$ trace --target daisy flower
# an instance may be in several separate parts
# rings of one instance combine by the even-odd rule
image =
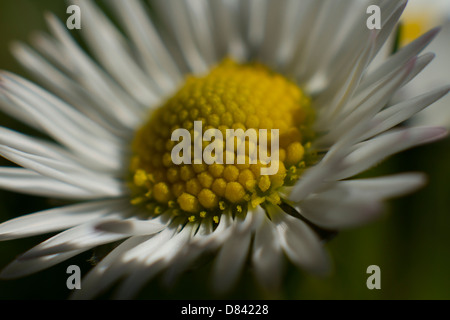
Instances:
[[[35,50],[23,44],[14,45],[15,56],[38,78],[48,90],[3,70],[0,75],[0,96],[3,111],[51,137],[51,141],[24,135],[6,128],[0,128],[0,155],[22,167],[0,167],[0,186],[7,190],[73,201],[71,205],[35,213],[4,222],[0,226],[0,241],[62,231],[20,256],[0,273],[2,279],[21,277],[55,265],[83,252],[112,242],[116,245],[85,277],[74,298],[93,298],[120,280],[116,298],[132,298],[150,279],[161,274],[170,284],[201,257],[213,255],[212,287],[218,292],[226,292],[236,283],[246,263],[250,264],[259,283],[269,290],[280,285],[286,256],[292,264],[316,274],[328,274],[330,261],[323,244],[338,231],[372,221],[381,213],[383,200],[411,192],[424,184],[424,175],[413,173],[366,179],[354,178],[394,153],[445,137],[445,129],[434,127],[405,127],[400,124],[449,92],[446,87],[394,104],[389,103],[394,94],[418,74],[433,58],[432,54],[421,52],[439,31],[435,29],[426,33],[375,68],[370,68],[371,62],[395,28],[407,1],[227,0],[157,0],[149,2],[157,18],[151,19],[143,2],[112,0],[108,2],[120,23],[120,31],[92,1],[72,1],[82,9],[82,32],[91,56],[84,52],[62,23],[53,15],[47,15],[51,35],[40,33],[33,38]],[[171,155],[176,145],[172,135],[178,129],[186,129],[192,137],[192,149],[201,137],[194,128],[199,122],[205,130],[214,128],[225,134],[230,130],[259,129],[259,143],[265,128],[270,142],[279,139],[278,160],[250,162],[252,144],[241,141],[240,146],[247,146],[244,163],[232,164],[213,163],[175,164]],[[382,11],[382,29],[367,29],[367,7],[376,3]],[[273,164],[277,168],[273,175],[264,175],[262,171]],[[210,147],[203,138],[200,152]],[[238,150],[226,150],[233,158]]]

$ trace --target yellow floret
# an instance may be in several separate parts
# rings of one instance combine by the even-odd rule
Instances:
[[[144,186],[148,179],[146,172],[143,170],[137,170],[134,176],[134,181],[135,185],[139,187]]]
[[[202,190],[202,186],[197,178],[196,178],[189,180],[186,184],[186,191],[192,195],[197,196],[200,192]]]
[[[219,178],[223,176],[222,175],[224,171],[224,165],[220,164],[211,164],[208,169],[210,174],[215,178]]]
[[[204,189],[198,194],[198,199],[200,203],[204,208],[209,209],[213,209],[217,207],[218,205],[218,198],[216,194],[212,191],[209,189]]]
[[[212,191],[217,195],[222,198],[225,194],[227,183],[224,179],[216,179],[213,183],[212,187]]]
[[[303,145],[299,142],[294,142],[289,145],[287,149],[287,154],[285,162],[289,165],[293,165],[299,163],[303,158],[305,150],[304,149]]]
[[[171,193],[169,188],[167,184],[165,183],[159,183],[155,185],[153,189],[153,194],[156,200],[161,203],[167,203],[171,198]]]
[[[214,178],[207,172],[202,172],[202,173],[198,175],[198,179],[201,185],[205,188],[210,188],[214,180]]]
[[[254,175],[251,170],[247,169],[245,169],[240,173],[239,178],[238,180],[241,185],[245,187],[245,189],[249,191],[253,191],[256,184],[255,176]]]
[[[231,182],[227,184],[227,185],[225,193],[225,198],[231,202],[232,203],[238,203],[242,201],[243,200],[246,193],[242,185],[237,182]]]
[[[180,206],[181,209],[185,211],[190,213],[194,213],[198,212],[200,208],[198,200],[195,196],[185,193],[182,194],[182,195],[178,197],[177,201]]]
[[[237,181],[237,180],[239,176],[239,170],[236,166],[232,165],[228,165],[225,169],[223,175],[226,181],[230,182]]]
[[[259,189],[263,192],[265,192],[269,189],[271,185],[271,181],[269,177],[270,176],[264,175],[259,178],[258,185]]]

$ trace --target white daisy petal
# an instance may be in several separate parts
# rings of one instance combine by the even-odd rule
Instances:
[[[141,67],[136,64],[127,47],[125,39],[119,34],[117,30],[91,1],[83,1],[73,0],[74,5],[82,6],[84,14],[83,21],[85,27],[81,29],[90,46],[94,51],[95,55],[105,68],[124,89],[144,107],[158,103],[160,97],[157,90],[146,75],[141,71]],[[89,28],[95,28],[96,32],[90,32]]]
[[[376,55],[384,39],[383,35],[385,31],[391,30],[398,20],[406,4],[406,1],[383,1],[379,4],[382,12],[388,12],[389,15],[382,20],[382,26],[381,31],[373,31],[366,28],[359,27],[366,24],[367,16],[358,15],[356,20],[349,19],[350,24],[347,29],[343,28],[344,36],[344,41],[337,41],[340,37],[335,37],[335,41],[339,42],[335,54],[331,56],[328,63],[323,63],[322,69],[317,70],[313,78],[307,86],[312,93],[320,92],[320,95],[325,97],[332,96],[338,86],[346,81],[346,76],[354,67],[354,61],[357,61],[358,57],[364,49],[364,44],[368,38],[375,36],[375,48],[371,54]],[[347,7],[354,11],[355,6],[358,6],[363,13],[369,5],[365,2],[358,2],[350,1]],[[335,21],[335,25],[340,26],[345,26],[341,20]]]
[[[243,41],[243,37],[239,30],[239,20],[236,12],[239,8],[238,1],[233,0],[229,1],[217,0],[219,1],[209,1],[216,28],[216,36],[219,40],[217,44],[219,49],[219,53],[222,57],[225,56],[230,55],[239,61],[243,61],[247,55],[247,49]]]
[[[91,222],[71,228],[52,237],[24,253],[17,260],[28,260],[50,255],[79,250],[83,250],[85,251],[101,245],[121,240],[129,236],[130,235],[104,232],[97,230],[94,226],[95,222]],[[110,216],[106,216],[104,219],[110,219]]]
[[[31,154],[25,152],[1,145],[0,146],[0,155],[11,161],[45,176],[85,189],[89,190],[94,193],[108,197],[125,195],[125,191],[123,183],[112,177],[103,176],[99,174],[91,174],[67,163],[56,160],[46,158],[42,156]]]
[[[438,140],[447,135],[447,130],[443,128],[432,128],[418,127],[403,130],[395,131],[362,143],[356,146],[354,151],[347,155],[343,160],[341,170],[334,175],[329,179],[338,180],[345,179],[355,175],[371,167],[382,160],[391,155],[410,148],[416,146]]]
[[[203,73],[207,71],[208,67],[201,53],[194,37],[194,33],[192,31],[190,22],[185,1],[181,2],[174,0],[157,1],[154,2],[159,10],[158,11],[165,21],[171,21],[171,31],[173,32],[179,46],[189,66],[190,70],[195,73]]]
[[[405,195],[425,185],[427,180],[425,175],[421,173],[409,173],[405,174],[400,174],[392,176],[376,178],[341,181],[337,182],[335,186],[338,189],[346,189],[356,197],[363,196],[370,197],[381,200]]]
[[[413,116],[415,114],[438,100],[444,96],[450,91],[450,87],[448,86],[422,95],[407,101],[401,102],[395,105],[385,109],[378,113],[371,121],[373,129],[365,133],[361,138],[361,140],[365,140],[392,128]]]
[[[109,132],[97,125],[74,109],[63,101],[32,83],[21,77],[5,71],[1,71],[0,76],[1,87],[7,89],[7,91],[16,96],[22,100],[26,101],[41,112],[50,115],[54,113],[58,114],[62,118],[71,120],[71,122],[67,121],[67,125],[70,125],[77,134],[83,137],[86,134],[90,134],[94,140],[86,142],[90,144],[99,141],[104,142],[105,146],[93,145],[106,153],[108,147],[113,148],[121,148],[120,141]]]
[[[293,0],[284,1],[282,8],[285,10],[280,11],[281,27],[278,33],[273,32],[273,37],[277,38],[277,49],[271,48],[274,58],[271,64],[278,70],[289,73],[289,63],[296,58],[295,52],[299,47],[299,43],[304,43],[305,39],[308,35],[307,26],[311,26],[315,12],[319,7],[317,1],[306,0],[301,2]],[[253,19],[254,14],[254,20],[258,21],[258,17],[264,17],[262,13],[258,14],[257,10],[262,10],[266,7],[261,5],[257,1],[253,1],[254,5],[256,8],[250,11],[251,16],[250,19]],[[252,32],[254,33],[264,29],[264,25],[258,28],[256,22]],[[268,23],[265,28],[270,29]],[[272,4],[278,2],[272,0]]]
[[[291,217],[279,209],[273,209],[272,212],[268,211],[277,230],[281,246],[288,257],[294,264],[311,272],[316,274],[323,275],[329,272],[330,265],[329,264],[328,258],[318,237],[305,223],[298,219]]]
[[[168,268],[165,272],[164,277],[164,282],[168,287],[172,287],[186,270],[201,256],[209,253],[216,249],[220,244],[216,242],[214,246],[210,244],[210,245],[201,246],[200,243],[208,243],[203,241],[213,233],[216,232],[213,228],[211,221],[205,221],[200,223],[199,227],[197,231],[192,237],[189,244],[183,248],[174,260],[172,264]]]
[[[0,240],[8,240],[22,238],[62,230],[85,223],[109,214],[114,210],[128,204],[123,200],[105,200],[73,205],[39,212],[14,219],[0,224]]]
[[[64,103],[25,80],[11,74],[4,72],[0,72],[0,93],[2,93],[17,107],[30,114],[39,125],[38,129],[43,129],[58,141],[66,145],[68,148],[92,161],[100,162],[111,170],[118,170],[122,163],[122,154],[118,142],[106,130],[102,130],[98,125],[89,121],[89,119],[72,109]]]
[[[306,46],[302,63],[300,63],[296,74],[298,79],[312,79],[311,82],[315,82],[312,78],[320,74],[321,67],[325,66],[329,56],[335,51],[322,50],[326,47],[332,47],[336,38],[336,34],[340,34],[338,29],[345,27],[347,22],[341,23],[348,18],[348,14],[351,5],[356,5],[350,2],[338,3],[334,1],[322,1],[320,10],[314,20],[313,25],[309,28],[310,36],[318,41],[305,41]],[[355,57],[349,58],[345,60],[347,66],[350,65],[350,61],[357,60],[358,53]],[[354,51],[348,52],[361,52],[365,46],[360,43],[358,48]],[[345,70],[341,76],[346,78],[346,74]],[[366,28],[365,33],[371,32]],[[354,67],[350,67],[348,73]],[[365,28],[357,28],[363,30]],[[368,37],[364,37],[364,41]],[[355,40],[354,44],[358,44]]]
[[[80,250],[76,251],[68,252],[65,253],[52,255],[48,256],[40,257],[36,259],[22,261],[16,260],[10,264],[0,272],[0,279],[8,280],[20,278],[46,269],[63,262],[83,252],[85,250]]]
[[[11,148],[18,149],[24,152],[32,154],[44,154],[47,158],[66,162],[72,165],[76,165],[77,163],[76,157],[71,154],[62,148],[60,146],[44,140],[31,137],[24,135],[6,128],[0,127],[0,144]],[[78,164],[81,170],[83,168]]]
[[[337,206],[335,201],[325,201],[321,195],[309,199],[305,199],[299,209],[298,209],[303,216],[313,223],[323,228],[330,230],[335,230],[353,227],[365,224],[376,219],[382,211],[383,207],[378,199],[361,199],[355,200],[353,197],[350,201],[345,200],[341,200]]]
[[[0,111],[14,118],[19,119],[25,124],[31,127],[31,128],[36,127],[36,122],[31,115],[30,115],[23,110],[20,109],[11,101],[3,94],[3,90],[1,86],[2,82],[1,76],[0,79]]]
[[[253,244],[252,257],[252,261],[257,279],[267,290],[277,290],[281,284],[283,265],[282,248],[274,224],[265,216],[262,223],[255,233],[255,238]]]
[[[242,32],[243,33],[242,37],[247,44],[248,51],[248,58],[256,55],[259,51],[259,49],[264,39],[265,24],[265,20],[267,13],[268,1],[266,0],[259,1],[255,0],[243,0],[239,2],[241,15],[240,19]]]
[[[43,176],[28,169],[5,167],[0,167],[0,187],[4,189],[16,192],[47,197],[66,199],[87,200],[96,199],[101,195],[88,190],[71,185],[52,179]]]
[[[213,32],[214,24],[211,18],[211,14],[208,2],[207,0],[186,0],[186,9],[189,16],[189,20],[192,25],[193,31],[193,35],[199,46],[200,51],[203,55],[203,59],[210,65],[214,64],[219,58],[217,55],[216,49],[214,43],[214,36]]]
[[[324,160],[312,168],[305,172],[301,179],[295,185],[289,192],[289,201],[299,202],[303,200],[308,194],[313,193],[318,189],[329,176],[338,170],[339,159],[332,161],[325,162]]]
[[[397,70],[402,66],[402,62],[407,61],[416,56],[435,38],[439,31],[439,29],[437,28],[428,32],[407,46],[401,49],[395,54],[387,59],[384,64],[368,74],[362,82],[358,89],[358,93],[359,93],[365,90],[370,86],[381,80],[385,75]]]
[[[178,228],[176,223],[173,220],[170,225],[165,229],[161,232],[155,235],[150,239],[137,246],[128,252],[123,256],[123,261],[129,263],[127,262],[136,261],[143,262],[148,255],[151,254],[168,241],[178,232]]]
[[[114,116],[126,127],[133,128],[141,122],[139,118],[142,114],[142,111],[138,104],[106,75],[98,67],[80,48],[73,40],[70,36],[66,27],[54,16],[50,14],[46,17],[50,28],[55,37],[60,41],[62,53],[69,59],[66,63],[72,63],[77,71],[75,78],[84,85],[86,89],[94,95],[103,100],[103,107],[109,109],[109,113]],[[72,54],[67,55],[67,51]]]
[[[352,97],[360,82],[366,67],[373,53],[375,42],[375,37],[370,37],[366,47],[362,53],[355,62],[354,68],[348,71],[350,72],[347,76],[347,81],[338,85],[335,86],[336,94],[331,102],[329,99],[329,95],[323,95],[326,97],[325,101],[321,101],[318,98],[317,104],[317,108],[321,109],[317,121],[315,125],[318,131],[328,131],[332,120],[336,116]]]
[[[345,134],[349,132],[348,127],[353,124],[359,123],[379,112],[388,101],[390,96],[401,86],[412,71],[416,63],[415,58],[403,66],[403,68],[397,72],[391,74],[375,86],[362,93],[347,105],[345,109],[338,113],[333,122],[328,121],[328,124],[333,123],[338,123],[330,131],[327,136],[322,139],[327,142],[320,141],[316,143],[320,145],[326,143],[330,144],[335,142]],[[331,143],[326,139],[332,139]]]
[[[84,88],[61,70],[61,66],[55,66],[29,47],[21,43],[12,43],[12,51],[18,61],[47,87],[82,113],[112,134],[117,137],[127,137],[132,133],[131,130],[126,130],[121,124],[108,114],[101,111],[100,105],[104,103],[88,93],[86,89]],[[37,35],[32,39],[43,47],[48,48],[47,39],[42,35]],[[6,110],[7,113],[12,115],[17,118],[23,119],[23,115],[13,115],[16,110]],[[38,124],[33,120],[27,122],[28,125],[34,127]],[[45,42],[45,44],[40,43]]]
[[[311,26],[315,24],[315,19],[319,13],[323,4],[323,2],[311,0],[301,2],[297,1],[291,1],[290,10],[293,16],[289,32],[287,36],[290,36],[288,41],[283,45],[288,46],[286,50],[288,59],[285,63],[286,64],[285,71],[291,74],[293,70],[298,70],[300,64],[304,61],[305,51],[304,47],[307,43],[310,35]],[[258,1],[254,1],[256,6]]]
[[[190,238],[193,232],[193,225],[188,225],[172,237],[169,241],[158,247],[158,249],[152,252],[148,252],[140,264],[121,285],[116,295],[116,299],[130,299],[135,295],[137,291],[141,289],[144,284],[172,262],[183,247],[188,244]]]
[[[189,224],[184,226],[182,230],[177,232],[168,242],[159,248],[155,252],[151,252],[145,259],[145,264],[150,265],[154,263],[159,260],[161,260],[168,263],[177,256],[178,252],[187,244],[195,231],[199,226],[196,224]]]
[[[105,174],[111,175],[112,172],[106,168],[102,167],[97,163],[93,163],[67,150],[56,144],[44,140],[26,136],[6,128],[0,127],[0,144],[11,149],[14,149],[30,155],[41,156],[59,163],[63,166],[71,167],[73,171],[78,171],[92,174],[95,172],[100,175]]]
[[[225,214],[221,218],[218,226],[214,229],[211,221],[207,221],[200,223],[198,230],[191,239],[189,244],[178,256],[165,275],[165,283],[169,286],[173,285],[181,274],[197,259],[203,254],[215,251],[225,243],[227,242],[229,238],[233,236],[233,231],[235,231],[235,226],[233,223],[231,215]],[[252,225],[248,219],[246,224],[240,232],[249,232]]]
[[[447,131],[443,128],[422,128],[421,127],[408,129],[393,131],[376,138],[366,141],[355,146],[335,144],[336,152],[329,151],[327,156],[319,164],[305,172],[301,180],[294,186],[290,192],[289,200],[298,202],[302,200],[309,194],[313,193],[326,182],[345,179],[355,175],[371,167],[391,155],[409,148],[440,139],[447,135]],[[356,132],[360,137],[363,133],[358,130]]]
[[[395,30],[402,15],[407,5],[408,0],[394,1],[385,1],[381,4],[380,9],[385,12],[389,12],[387,17],[382,18],[381,30],[378,31],[377,38],[377,46],[375,51],[374,56],[379,53],[379,52],[385,44],[388,39],[392,34]],[[388,6],[396,6],[391,10]]]
[[[32,34],[31,38],[31,42],[36,49],[40,53],[52,64],[64,73],[71,74],[76,71],[76,67],[73,63],[69,63],[65,59],[65,55],[61,54],[61,45],[58,40],[46,32],[42,31],[37,31]],[[75,77],[72,79],[76,81]]]
[[[234,286],[243,267],[247,257],[250,245],[251,237],[251,233],[238,233],[229,238],[227,242],[225,242],[221,248],[214,266],[213,281],[213,288],[215,292],[222,294],[230,290]]]
[[[79,299],[84,300],[91,299],[110,286],[117,280],[117,278],[114,273],[108,272],[113,265],[122,264],[122,256],[127,252],[137,246],[148,240],[151,236],[139,236],[135,237],[132,237],[126,240],[110,252],[105,258],[100,261],[98,265],[91,270],[82,280],[82,286],[81,290],[75,290],[72,295],[71,299]]]
[[[278,1],[274,1],[270,0],[267,6],[267,15],[264,28],[264,35],[260,50],[259,51],[259,58],[264,62],[270,65],[275,66],[277,65],[275,56],[278,50],[274,50],[274,48],[279,48],[280,36],[283,35],[282,30],[285,17],[286,8],[289,2],[285,0]]]
[[[169,93],[173,91],[182,78],[179,68],[173,60],[171,55],[166,46],[161,39],[153,24],[145,13],[146,11],[141,2],[136,0],[124,1],[118,0],[114,0],[110,2],[116,10],[120,19],[121,19],[126,30],[138,49],[146,70],[151,77],[158,85],[164,93]]]
[[[382,211],[380,205],[380,201],[386,199],[404,195],[416,190],[424,185],[426,180],[423,174],[404,174],[395,176],[379,178],[344,181],[337,182],[329,186],[326,190],[310,196],[299,205],[298,209],[305,218],[323,228],[334,230],[348,228],[358,226],[369,222],[377,218]]]
[[[140,288],[144,283],[143,279],[147,280],[153,277],[165,267],[161,259],[152,265],[145,265],[144,260],[170,241],[175,235],[177,231],[173,228],[166,228],[166,229],[145,241],[139,241],[135,246],[130,248],[121,255],[120,258],[116,258],[105,270],[100,283],[99,291],[103,290],[109,286],[120,278],[125,276],[129,279],[130,276],[140,274],[134,279],[128,280]],[[139,290],[134,288],[130,288],[130,290]],[[122,290],[127,290],[128,285]],[[141,277],[141,281],[137,279]]]
[[[215,248],[225,242],[225,241],[232,233],[233,220],[231,214],[227,212],[224,212],[221,217],[218,225],[213,232],[202,237],[198,237],[195,239],[193,239],[193,243],[199,246],[207,248]],[[200,231],[202,230],[203,226],[200,226]]]
[[[250,231],[257,229],[261,222],[264,216],[264,211],[260,206],[256,209],[248,212],[244,220],[240,222],[238,217],[235,218],[233,225],[229,230],[231,231],[231,236],[222,245],[213,267],[213,290],[218,293],[221,294],[228,292],[235,284],[247,258],[250,247],[252,232]]]
[[[435,57],[435,53],[427,53],[420,56],[418,57],[415,65],[411,73],[410,73],[402,84],[402,86],[406,85],[407,84],[432,62]]]

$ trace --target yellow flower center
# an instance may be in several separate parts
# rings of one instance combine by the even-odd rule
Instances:
[[[416,10],[411,12],[407,12],[402,18],[401,20],[399,40],[400,42],[400,47],[404,47],[419,37],[427,31],[434,27],[438,26],[439,24],[437,21],[437,13],[430,10],[429,11],[425,10],[419,11]]]
[[[151,114],[148,121],[137,131],[132,146],[133,155],[130,166],[130,185],[133,195],[132,204],[145,206],[150,214],[160,214],[169,210],[175,215],[183,216],[190,222],[211,218],[217,223],[223,210],[231,210],[238,213],[265,203],[281,204],[280,191],[283,186],[292,185],[313,157],[309,149],[309,141],[314,137],[311,128],[313,114],[309,99],[295,83],[257,63],[241,65],[227,58],[203,77],[188,76],[184,85],[176,94]],[[277,164],[278,171],[272,175],[262,175],[260,169],[272,165],[259,159],[255,163],[250,162],[248,144],[245,153],[245,164],[229,164],[224,160],[209,165],[205,163],[195,164],[174,164],[171,153],[178,142],[172,140],[172,133],[178,129],[186,129],[191,135],[192,151],[197,138],[193,124],[201,122],[204,133],[209,129],[218,129],[223,134],[225,147],[227,129],[247,131],[249,129],[267,129],[270,134],[272,129],[279,130],[279,150]],[[201,145],[202,151],[213,142],[202,140]],[[269,145],[272,138],[269,134]]]

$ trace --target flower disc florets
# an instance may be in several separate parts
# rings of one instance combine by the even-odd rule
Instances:
[[[292,185],[314,158],[310,150],[310,142],[313,137],[311,127],[313,115],[309,99],[295,83],[259,64],[239,64],[227,58],[203,77],[189,76],[182,88],[166,102],[152,113],[148,121],[137,131],[132,145],[133,155],[130,167],[131,173],[130,184],[134,196],[132,202],[137,205],[145,205],[151,214],[160,214],[170,209],[174,215],[181,215],[191,222],[211,217],[216,223],[222,211],[231,209],[240,212],[267,202],[278,205],[281,201],[279,191],[283,186]],[[201,122],[203,130],[218,129],[224,136],[223,144],[226,149],[227,130],[277,129],[279,133],[278,161],[276,174],[270,175],[261,175],[261,168],[271,165],[260,160],[253,164],[249,163],[249,145],[246,149],[246,160],[244,164],[228,164],[223,158],[223,163],[205,164],[207,163],[175,165],[171,153],[178,142],[172,140],[172,133],[178,129],[185,129],[190,132],[193,149],[195,139],[194,124]],[[211,142],[202,140],[201,146],[204,150]]]

